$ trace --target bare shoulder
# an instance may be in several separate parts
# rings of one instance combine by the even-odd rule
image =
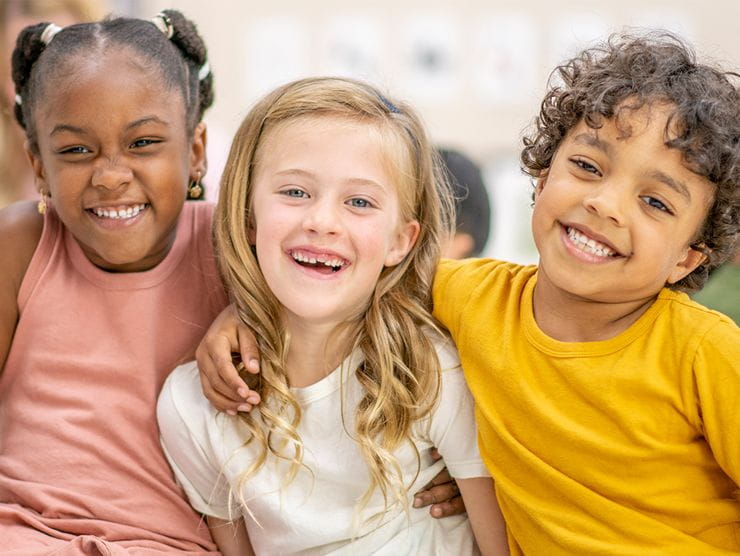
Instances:
[[[37,213],[35,202],[18,202],[0,210],[0,267],[3,271],[0,275],[4,286],[13,285],[16,293],[24,276],[34,252],[39,242],[43,227],[43,217]]]
[[[4,369],[5,361],[9,352],[19,316],[17,299],[20,287],[41,236],[43,225],[43,218],[37,212],[34,202],[21,202],[9,206],[0,210],[0,270],[0,329],[0,370]]]

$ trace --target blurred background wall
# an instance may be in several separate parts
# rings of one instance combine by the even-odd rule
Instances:
[[[177,8],[196,21],[209,47],[211,64],[216,80],[216,103],[205,118],[209,127],[209,196],[213,196],[232,134],[254,101],[267,90],[290,79],[317,74],[341,74],[370,80],[391,94],[411,102],[421,111],[436,144],[461,150],[481,166],[493,207],[491,233],[483,253],[487,255],[522,262],[537,261],[529,231],[531,182],[519,171],[518,160],[522,133],[535,117],[549,72],[559,61],[599,38],[628,27],[659,27],[676,32],[693,43],[703,59],[708,57],[740,72],[740,0],[610,0],[449,1],[431,0],[376,0],[369,2],[326,0],[272,0],[268,2],[228,0],[112,0],[106,4],[114,12],[148,18],[167,7]]]

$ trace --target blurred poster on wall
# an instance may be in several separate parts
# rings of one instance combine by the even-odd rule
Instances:
[[[460,28],[452,14],[441,13],[433,14],[422,12],[408,18],[399,29],[401,34],[401,58],[402,62],[400,70],[401,86],[409,95],[416,99],[435,102],[449,102],[455,99],[462,84],[463,78],[462,74]]]
[[[382,64],[384,45],[387,41],[385,34],[386,27],[382,21],[364,14],[342,14],[329,18],[323,30],[321,37],[321,56],[320,73],[327,75],[338,75],[375,82],[383,81]]]
[[[479,101],[492,104],[516,104],[531,95],[538,85],[538,65],[540,46],[539,36],[536,32],[532,17],[524,14],[502,13],[484,16],[477,21],[472,29],[473,45],[472,79]]]

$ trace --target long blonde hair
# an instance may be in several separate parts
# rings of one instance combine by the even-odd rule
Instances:
[[[432,341],[424,330],[437,329],[431,314],[431,288],[442,245],[449,238],[454,217],[451,197],[419,117],[408,105],[390,100],[367,83],[341,78],[309,78],[289,83],[268,94],[248,113],[235,137],[224,172],[214,226],[215,238],[221,271],[241,319],[256,332],[261,355],[261,372],[256,387],[263,399],[259,412],[240,415],[251,436],[246,443],[257,442],[260,455],[241,477],[237,495],[244,506],[243,485],[265,462],[269,453],[293,463],[284,481],[292,481],[302,463],[302,442],[296,430],[301,418],[301,408],[289,388],[285,367],[289,340],[281,319],[281,306],[266,283],[249,242],[249,231],[254,222],[251,207],[252,180],[260,153],[260,144],[267,131],[299,118],[333,116],[376,125],[387,144],[382,150],[395,178],[403,221],[418,220],[421,229],[414,245],[401,264],[383,269],[367,307],[356,321],[343,324],[343,331],[351,340],[345,356],[359,347],[365,362],[354,371],[365,393],[356,409],[354,434],[369,468],[370,486],[358,504],[364,507],[376,487],[380,490],[388,508],[389,498],[407,505],[407,488],[393,451],[410,439],[413,424],[429,414],[438,400],[440,367]]]

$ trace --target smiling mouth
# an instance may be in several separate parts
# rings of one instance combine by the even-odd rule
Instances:
[[[349,264],[350,262],[340,257],[321,254],[315,255],[295,250],[289,252],[290,256],[301,266],[318,270],[323,273],[336,273]]]
[[[129,219],[137,216],[149,206],[147,202],[142,204],[123,206],[100,207],[88,209],[86,210],[99,218],[122,220],[123,219]]]
[[[619,254],[608,246],[591,238],[571,227],[566,227],[565,230],[573,246],[585,253],[603,258],[618,257]]]

